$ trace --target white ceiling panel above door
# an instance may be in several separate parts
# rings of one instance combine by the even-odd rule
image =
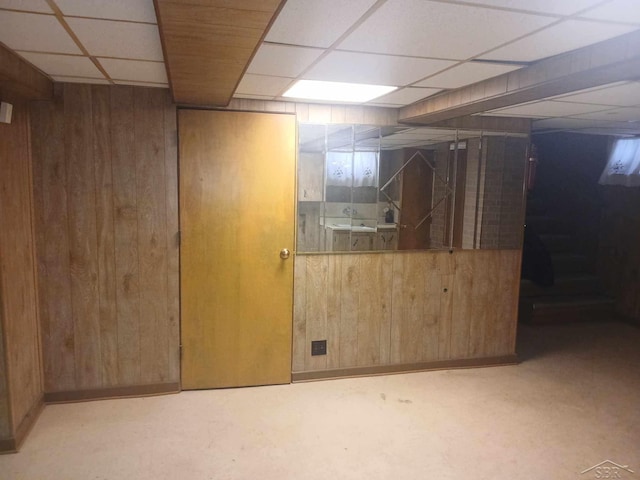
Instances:
[[[321,49],[301,47],[267,44],[266,43],[261,46],[247,69],[247,73],[253,74],[295,77],[301,73],[319,57],[325,51]]]
[[[550,17],[454,4],[435,2],[424,0],[389,0],[338,46],[339,49],[436,58],[464,60],[473,57],[507,42],[552,23],[555,19]]]
[[[111,78],[115,80],[127,80],[141,82],[168,83],[164,62],[158,62],[142,61],[100,58],[99,61]]]
[[[31,12],[35,12],[53,14],[52,10],[47,3],[46,0],[0,0],[0,8],[4,9],[8,9]]]
[[[29,13],[21,13],[10,11],[0,11],[0,41],[13,50],[22,51],[37,51],[55,53],[82,54],[82,52],[58,21],[55,16]]]
[[[609,24],[591,21],[579,20],[566,20],[493,51],[481,56],[482,59],[507,60],[529,62],[538,60],[589,45],[627,33],[637,29],[635,26]]]
[[[268,97],[274,97],[278,95],[292,82],[291,78],[268,76],[249,74],[245,74],[236,90],[236,94],[241,94],[258,95]]]
[[[316,47],[329,47],[342,35],[372,6],[376,3],[376,0],[326,0],[322,1],[312,0],[288,0],[266,36],[265,40],[269,42]]]
[[[158,27],[154,25],[116,21],[75,18],[67,18],[68,23],[90,54],[94,56],[164,61]]]
[[[81,56],[60,55],[26,52],[22,52],[21,56],[41,70],[50,75],[61,75],[81,77],[104,78],[103,75],[89,58]]]
[[[75,16],[128,21],[133,22],[139,22],[156,23],[156,18],[153,0],[111,0],[107,1],[101,0],[54,0],[65,16]]]
[[[490,78],[521,68],[519,65],[510,65],[490,63],[474,62],[466,62],[429,78],[416,84],[416,86],[420,86],[438,88],[457,88]]]
[[[397,86],[403,86],[408,85],[455,64],[453,61],[384,55],[334,51],[328,55],[315,65],[303,77],[307,79],[370,84]]]

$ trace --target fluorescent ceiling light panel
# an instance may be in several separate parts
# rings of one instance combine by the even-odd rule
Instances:
[[[299,80],[283,94],[283,97],[336,102],[363,103],[391,92],[398,88],[394,86],[389,86],[347,83],[310,80]]]

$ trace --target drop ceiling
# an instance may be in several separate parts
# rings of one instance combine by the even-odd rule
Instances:
[[[340,81],[391,85],[399,87],[395,92],[371,101],[369,105],[398,108],[441,93],[526,67],[539,60],[632,32],[640,29],[640,1],[631,0],[288,0],[267,32],[234,93],[237,98],[276,100],[298,79]],[[153,0],[0,0],[0,42],[58,82],[143,85],[165,88],[169,86]],[[484,113],[488,115],[535,118],[534,128],[541,131],[567,129],[599,133],[618,131],[640,133],[640,83],[632,80]]]

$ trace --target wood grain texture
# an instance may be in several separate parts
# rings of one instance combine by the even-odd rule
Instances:
[[[116,305],[115,246],[113,224],[114,220],[113,203],[113,181],[111,156],[111,119],[109,90],[101,88],[93,87],[91,93],[92,99],[93,135],[93,149],[96,195],[96,217],[98,284],[101,367],[102,385],[116,385],[118,380],[117,317]]]
[[[178,152],[177,111],[169,96],[165,95],[164,110],[164,136],[165,176],[166,192],[165,201],[166,205],[167,277],[167,287],[168,343],[168,359],[169,363],[168,378],[172,381],[180,380],[180,307],[179,288],[179,220],[178,193],[178,166],[177,162]]]
[[[154,0],[173,97],[177,103],[194,105],[227,106],[245,70],[265,33],[284,2],[280,0],[257,1],[251,0],[241,0],[230,2],[225,0],[178,2],[174,0]]]
[[[4,319],[4,310],[2,302],[2,297],[0,294],[0,384],[0,440],[4,440],[13,438],[13,432],[10,405],[9,390],[7,374],[6,350],[5,347],[6,338],[3,327]],[[0,278],[0,292],[3,287],[1,275]],[[0,445],[0,452],[3,450]],[[8,446],[6,450],[11,450]]]
[[[183,354],[182,381],[186,389],[290,383],[291,370],[293,261],[280,258],[281,248],[293,249],[295,222],[295,119],[294,115],[196,110],[179,110],[180,145],[180,221],[182,241],[180,282]],[[307,265],[307,269],[315,271],[313,288],[321,287],[327,266],[319,265],[317,269]]]
[[[56,96],[52,102],[35,102],[31,104],[31,119],[34,172],[34,194],[35,198],[37,251],[39,268],[38,281],[40,304],[40,322],[42,334],[42,343],[45,392],[55,384],[59,388],[72,388],[75,384],[75,352],[71,302],[69,239],[67,205],[67,181],[64,139],[64,107],[61,96]]]
[[[35,247],[36,243],[33,227],[33,198],[28,103],[20,98],[4,94],[3,99],[14,105],[12,124],[0,124],[0,226],[0,311],[1,333],[0,390],[0,438],[17,437],[18,429],[33,408],[42,399],[42,378],[37,307],[38,303],[36,273]]]
[[[42,330],[42,345],[45,369],[45,392],[87,390],[179,382],[178,322],[177,197],[177,163],[175,109],[166,90],[128,87],[64,84],[59,86],[53,102],[35,102],[31,108],[33,140],[34,189],[39,271],[38,277]]]
[[[53,95],[53,82],[30,64],[4,46],[0,44],[0,91],[7,93],[11,92],[15,95],[19,95],[25,99],[34,100],[38,100],[51,99]]]
[[[115,264],[117,307],[118,355],[118,381],[121,386],[141,383],[140,339],[139,334],[140,308],[139,283],[137,205],[135,142],[134,96],[137,91],[132,87],[123,87],[111,90],[111,125],[113,138],[119,140],[113,144],[112,157],[112,171],[114,179],[114,218]]]
[[[96,190],[93,157],[92,112],[91,85],[78,85],[73,87],[75,95],[65,96],[64,115],[64,139],[67,167],[67,180],[68,193],[67,198],[72,316],[74,328],[75,362],[76,384],[83,389],[101,383],[101,342],[97,341],[100,337],[96,216]]]
[[[144,89],[135,95],[134,106],[136,177],[137,214],[140,311],[139,334],[140,332],[141,380],[143,384],[167,382],[169,359],[169,326],[167,307],[167,251],[166,234],[167,230],[165,163],[164,149],[165,145],[164,117],[165,109],[165,99],[162,91],[155,89]]]
[[[298,255],[296,259],[296,279],[294,287],[294,372],[329,372],[338,369],[352,370],[365,367],[422,364],[460,359],[476,359],[514,355],[518,297],[520,252],[512,250],[495,251],[440,251],[329,255]],[[310,341],[327,339],[326,361],[310,356]],[[314,329],[310,335],[306,328]]]

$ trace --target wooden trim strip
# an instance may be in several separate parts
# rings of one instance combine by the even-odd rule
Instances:
[[[164,384],[154,384],[107,388],[70,391],[50,392],[44,393],[44,402],[48,404],[67,403],[85,401],[132,397],[151,396],[178,393],[181,391],[179,383],[168,383]]]
[[[3,454],[16,453],[17,451],[17,443],[15,439],[16,438],[10,437],[12,438],[5,439],[1,439],[0,442],[0,455]]]
[[[53,83],[47,76],[0,43],[0,94],[5,95],[12,93],[22,96],[29,100],[48,100],[53,98]]]
[[[19,450],[23,444],[26,438],[34,426],[45,406],[43,397],[41,397],[32,407],[16,429],[15,436],[16,450]]]
[[[345,368],[292,373],[292,383],[300,382],[352,377],[396,374],[427,371],[484,367],[497,366],[514,365],[519,363],[516,354],[502,356],[449,360],[416,363]]]
[[[44,402],[42,397],[31,408],[16,430],[14,436],[6,439],[0,439],[0,454],[15,453],[20,449],[26,438],[38,419],[44,408]]]

